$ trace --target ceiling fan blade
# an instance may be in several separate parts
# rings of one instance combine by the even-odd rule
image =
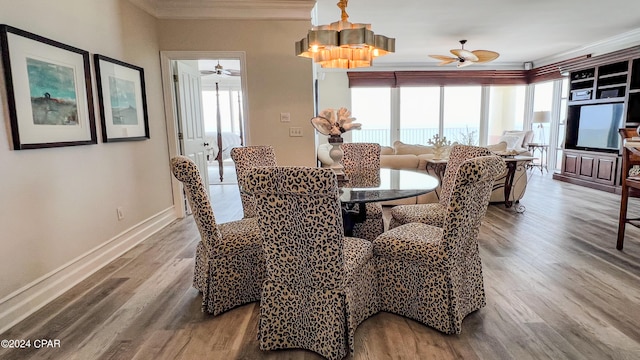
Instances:
[[[441,62],[436,65],[441,66],[445,65],[458,61],[458,59],[453,57],[440,55],[428,55],[431,57],[440,60],[440,61]]]
[[[459,59],[450,56],[438,55],[427,55],[430,57],[440,60],[440,61],[450,63],[458,60]]]
[[[232,69],[228,69],[227,71],[230,76],[241,76],[241,74],[240,70]]]
[[[459,68],[465,67],[471,65],[475,63],[474,61],[466,60],[464,61],[460,61],[456,66]]]
[[[499,53],[491,51],[485,50],[474,50],[472,53],[476,55],[478,59],[478,60],[475,61],[479,63],[488,62],[494,60],[499,57]]]
[[[474,61],[478,61],[478,57],[472,52],[464,49],[451,49],[450,52],[460,58],[463,58],[467,60]]]

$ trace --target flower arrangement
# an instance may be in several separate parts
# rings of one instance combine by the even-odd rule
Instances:
[[[339,136],[344,132],[356,129],[361,129],[361,124],[352,122],[357,118],[351,117],[350,111],[343,107],[337,110],[329,108],[321,111],[320,115],[311,119],[311,123],[318,132],[328,136]]]

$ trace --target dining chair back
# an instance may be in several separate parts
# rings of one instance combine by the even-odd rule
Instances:
[[[630,224],[639,228],[640,217],[628,217],[628,201],[629,197],[640,197],[640,168],[636,167],[640,165],[640,155],[631,151],[627,148],[623,146],[621,177],[621,196],[618,229],[616,247],[619,251],[623,249],[626,228],[626,224]],[[623,128],[618,130],[623,140],[638,136],[636,128]]]
[[[268,145],[261,145],[259,146],[254,146],[236,147],[231,149],[230,155],[234,162],[235,166],[238,184],[240,190],[240,195],[244,214],[244,218],[251,218],[255,216],[255,202],[252,196],[242,190],[246,183],[245,177],[249,170],[254,167],[265,166],[277,166],[275,152],[272,146]]]
[[[504,172],[505,161],[494,155],[469,159],[460,164],[454,178],[454,184],[446,210],[442,228],[421,223],[408,223],[385,232],[374,241],[374,246],[381,310],[399,314],[414,319],[445,333],[460,333],[462,321],[466,315],[486,305],[481,261],[478,246],[479,228],[486,212],[495,178]]]
[[[451,196],[455,183],[456,176],[460,166],[466,160],[483,156],[489,156],[493,154],[489,149],[483,147],[464,145],[454,145],[451,150],[444,174],[440,185],[439,202],[435,203],[396,206],[391,211],[391,216],[389,228],[391,229],[404,224],[414,222],[418,222],[436,226],[442,226],[444,218]],[[507,169],[504,167],[503,172]]]
[[[251,170],[247,177],[247,191],[254,196],[256,203],[256,217],[264,237],[263,246],[266,262],[266,271],[262,294],[258,335],[261,350],[270,350],[288,348],[302,348],[314,351],[330,359],[342,359],[348,351],[353,352],[355,329],[362,321],[378,311],[378,302],[372,243],[363,239],[344,237],[340,202],[336,175],[331,169],[299,167],[258,167]]]
[[[264,272],[264,259],[262,251],[262,236],[255,219],[245,219],[217,224],[209,196],[195,162],[185,156],[177,156],[171,159],[172,174],[183,184],[188,202],[201,237],[196,249],[193,286],[202,292],[202,310],[215,315],[240,305],[259,300]]]
[[[341,147],[343,154],[342,162],[346,179],[349,187],[376,187],[380,185],[380,156],[381,146],[376,143],[343,143]],[[372,241],[384,231],[383,211],[380,203],[365,203],[366,216],[363,222],[354,223],[353,232],[354,236]]]

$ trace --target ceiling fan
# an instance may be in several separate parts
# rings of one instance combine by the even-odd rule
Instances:
[[[225,76],[240,76],[241,74],[240,70],[232,69],[224,69],[222,65],[221,66],[220,61],[219,60],[217,66],[216,64],[213,70],[204,69],[206,70],[200,70],[201,75],[204,76],[210,75]]]
[[[446,65],[457,61],[457,67],[459,68],[471,65],[475,63],[485,63],[496,59],[500,55],[496,52],[487,50],[479,50],[469,51],[463,48],[467,41],[468,40],[460,40],[461,48],[459,49],[453,49],[449,51],[456,57],[441,55],[428,55],[431,57],[440,60],[439,66]]]

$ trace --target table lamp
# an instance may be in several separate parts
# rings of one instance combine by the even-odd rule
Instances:
[[[546,139],[545,137],[543,124],[545,123],[549,123],[550,121],[551,116],[550,111],[537,111],[533,113],[533,119],[532,123],[537,124],[538,124],[537,128],[540,129],[541,135],[539,143],[544,145],[546,143]]]

